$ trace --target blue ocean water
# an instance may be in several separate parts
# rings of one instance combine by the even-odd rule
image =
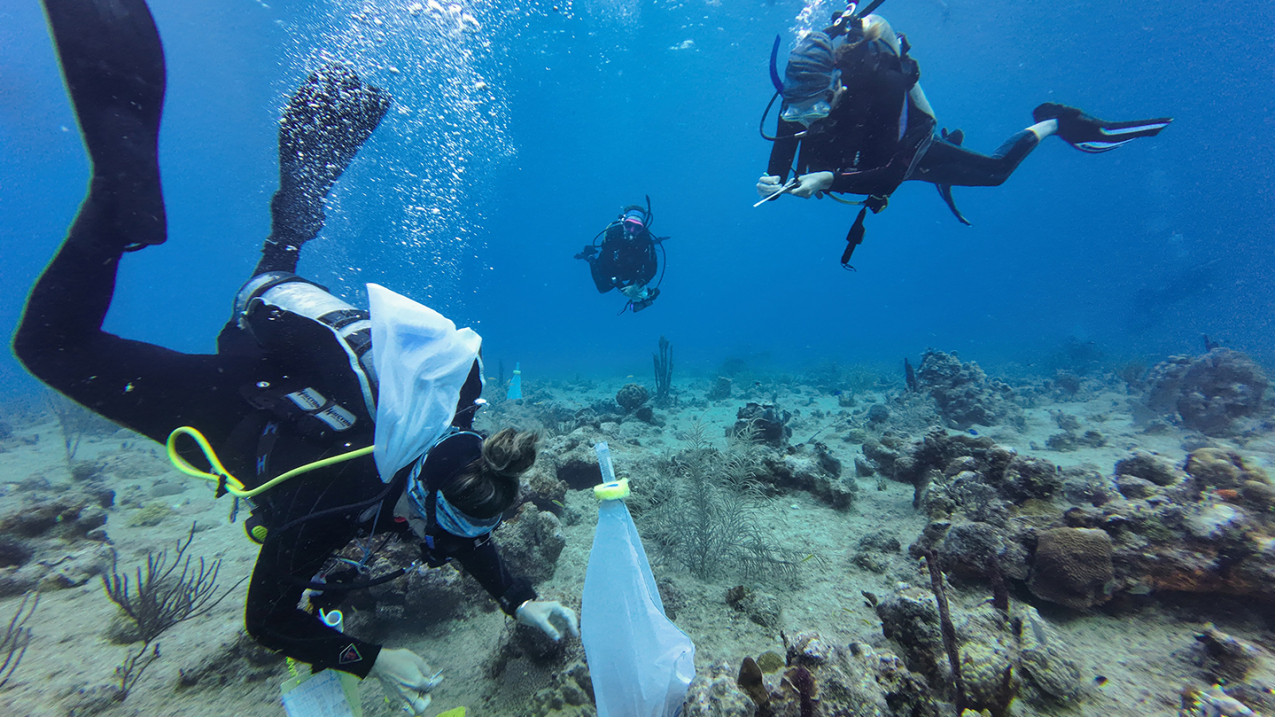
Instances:
[[[125,259],[107,330],[189,352],[209,352],[269,228],[268,201],[276,186],[275,122],[287,95],[322,58],[342,59],[395,96],[395,106],[330,198],[327,229],[305,249],[301,272],[360,304],[365,282],[378,282],[426,303],[484,335],[488,364],[521,362],[525,377],[587,373],[649,375],[648,357],[662,334],[673,342],[680,371],[708,373],[731,355],[790,369],[830,360],[891,366],[932,346],[987,364],[1034,364],[1069,341],[1091,342],[1113,361],[1202,350],[1201,333],[1271,364],[1275,357],[1272,228],[1275,7],[1259,0],[1224,3],[889,0],[879,11],[908,36],[941,126],[964,129],[967,146],[988,153],[1026,124],[1040,101],[1063,102],[1109,119],[1173,116],[1177,121],[1159,136],[1093,157],[1049,139],[1000,188],[954,190],[973,228],[959,225],[928,184],[907,183],[870,225],[851,274],[837,264],[854,211],[835,202],[788,198],[752,208],[770,148],[756,128],[771,91],[766,62],[776,33],[789,48],[801,26],[821,26],[836,4],[778,0],[594,0],[526,3],[378,1],[151,0],[167,53],[169,90],[161,146],[170,240]],[[6,3],[0,19],[0,333],[11,334],[27,290],[57,246],[84,192],[88,168],[38,3]],[[646,195],[653,201],[656,234],[671,235],[661,299],[643,313],[618,315],[623,299],[595,292],[584,263],[570,258],[624,206]],[[35,386],[12,358],[0,359],[0,378],[11,391]]]

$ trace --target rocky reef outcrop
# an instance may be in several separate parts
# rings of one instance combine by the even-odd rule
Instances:
[[[914,485],[916,504],[932,521],[916,545],[934,550],[953,579],[989,579],[993,571],[1031,591],[1036,597],[1076,609],[1090,608],[1120,596],[1165,591],[1246,596],[1275,601],[1275,486],[1264,472],[1235,451],[1208,447],[1193,451],[1180,466],[1146,452],[1136,452],[1116,462],[1111,475],[1085,465],[1063,469],[1046,460],[1021,455],[986,438],[935,430],[915,442],[865,443],[865,453],[882,475]]]
[[[1180,421],[1183,427],[1211,436],[1229,436],[1252,429],[1263,409],[1263,398],[1269,382],[1262,368],[1246,355],[1233,349],[1215,348],[1198,357],[1173,356],[1152,368],[1143,381],[1145,388],[1138,405],[1144,418],[1160,416]]]
[[[114,504],[114,492],[99,480],[86,480],[68,487],[55,487],[42,481],[34,481],[25,485],[12,496],[18,499],[16,509],[0,516],[0,597],[17,595],[33,589],[50,591],[83,585],[110,565],[114,550],[106,543],[107,508]]]
[[[933,397],[944,420],[950,427],[964,430],[976,424],[990,426],[1008,422],[1021,421],[1021,410],[1012,401],[1013,389],[1003,382],[989,379],[976,362],[962,362],[955,353],[946,353],[930,349],[923,354],[921,363],[916,372],[917,388]]]
[[[785,635],[785,658],[771,653],[743,658],[739,668],[722,660],[696,676],[689,689],[683,714],[687,717],[753,717],[760,714],[778,717],[808,717],[818,714],[864,717],[886,715],[938,717],[938,708],[923,679],[909,670],[899,657],[859,642],[840,645],[814,632]]]

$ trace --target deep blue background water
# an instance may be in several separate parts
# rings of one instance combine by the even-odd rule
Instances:
[[[269,226],[268,200],[276,185],[275,122],[286,97],[321,56],[339,57],[394,94],[397,104],[333,194],[326,233],[306,247],[301,272],[362,304],[362,283],[373,280],[431,305],[484,335],[489,363],[522,361],[526,377],[588,373],[650,375],[649,355],[662,334],[672,341],[681,370],[710,373],[726,356],[765,356],[771,365],[796,368],[831,360],[889,365],[934,346],[986,364],[1037,364],[1069,340],[1092,341],[1114,361],[1201,350],[1203,333],[1275,365],[1272,216],[1275,157],[1275,7],[1263,0],[1206,5],[1176,1],[1060,2],[889,0],[880,12],[911,39],[925,89],[942,125],[965,130],[967,147],[989,152],[1030,121],[1030,110],[1042,101],[1064,102],[1111,119],[1175,116],[1162,136],[1093,157],[1049,139],[999,188],[956,188],[956,199],[974,227],[959,226],[930,185],[908,183],[870,224],[852,274],[837,265],[854,209],[831,202],[789,198],[752,209],[769,150],[756,125],[771,91],[765,65],[775,33],[792,43],[800,1],[632,2],[484,3],[415,12],[405,0],[381,0],[373,10],[351,1],[153,0],[151,4],[166,45],[170,85],[160,143],[171,239],[126,259],[107,330],[191,352],[210,352],[234,292],[250,271]],[[26,291],[58,244],[84,192],[88,168],[37,2],[22,0],[0,10],[0,333],[12,333]],[[638,202],[651,195],[658,234],[672,234],[662,297],[645,313],[619,316],[620,297],[595,293],[585,264],[570,258],[626,204]],[[0,380],[19,390],[32,385],[15,361],[0,359]]]

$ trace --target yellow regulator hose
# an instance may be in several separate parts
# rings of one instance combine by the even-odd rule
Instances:
[[[176,469],[190,476],[216,483],[218,487],[218,497],[224,491],[239,498],[251,498],[295,476],[373,453],[373,446],[368,446],[319,460],[290,470],[253,489],[248,489],[224,467],[206,438],[195,428],[187,426],[176,428],[168,437],[166,445],[169,460]],[[183,436],[187,436],[194,440],[212,467],[213,473],[202,471],[196,468],[178,454],[176,446],[177,440]]]

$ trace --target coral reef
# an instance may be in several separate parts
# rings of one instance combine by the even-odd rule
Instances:
[[[764,470],[757,472],[757,478],[763,482],[784,490],[803,490],[811,493],[838,510],[848,509],[853,504],[856,490],[853,481],[842,481],[841,476],[841,463],[831,455],[826,445],[821,443],[807,443],[789,448],[789,452],[766,451],[763,458]]]
[[[635,411],[649,400],[650,396],[650,392],[643,386],[634,383],[630,383],[622,387],[616,395],[615,400],[627,413],[631,413]]]
[[[1199,448],[1178,468],[1151,454],[1136,453],[1117,462],[1114,477],[1081,465],[1062,470],[1046,460],[1020,456],[986,438],[936,430],[907,445],[887,433],[864,444],[865,456],[887,477],[914,485],[917,504],[933,521],[917,545],[936,550],[943,568],[959,580],[983,580],[988,559],[994,556],[1005,579],[1025,584],[1036,596],[1078,609],[1089,608],[1123,592],[1161,590],[1275,597],[1274,487],[1262,471],[1236,452],[1215,448]],[[1083,564],[1091,574],[1075,572]],[[1066,529],[1090,529],[1086,534]]]
[[[954,645],[960,656],[962,680],[969,706],[999,713],[1014,693],[1035,704],[1073,700],[1080,696],[1082,685],[1081,671],[1072,651],[1039,613],[1030,605],[1014,604],[1004,611],[985,602],[967,611],[954,602],[948,605],[954,628]],[[952,683],[951,664],[944,657],[946,650],[942,635],[940,614],[934,591],[905,586],[875,604],[886,638],[901,646],[910,669],[926,677],[931,686]]]
[[[1197,430],[1207,435],[1225,435],[1233,430],[1238,419],[1255,415],[1259,412],[1268,381],[1262,369],[1244,354],[1229,349],[1217,348],[1196,359],[1187,369],[1182,378],[1180,392],[1176,407],[1185,427]]]
[[[283,670],[285,656],[260,645],[241,630],[234,637],[219,645],[216,651],[198,656],[193,662],[178,669],[177,687],[184,689],[219,689],[252,683],[274,680]]]
[[[647,491],[646,503],[637,519],[643,537],[656,545],[664,557],[682,566],[695,576],[706,579],[727,575],[751,579],[792,580],[803,556],[799,551],[782,547],[765,532],[757,518],[762,504],[761,488],[755,477],[761,470],[758,446],[742,441],[733,441],[725,451],[709,446],[702,431],[686,436],[687,448],[658,461],[656,475]]]
[[[1202,670],[1202,676],[1210,683],[1242,683],[1263,652],[1256,646],[1218,630],[1213,624],[1207,624],[1205,629],[1195,635],[1197,650],[1193,658]]]
[[[756,624],[773,630],[779,626],[781,614],[781,606],[778,598],[774,595],[759,589],[748,588],[741,585],[728,590],[725,599],[726,604],[747,617]]]
[[[1166,486],[1174,484],[1185,477],[1185,473],[1174,466],[1168,461],[1145,451],[1135,451],[1131,457],[1116,462],[1114,471],[1117,476],[1131,476],[1148,481],[1158,486]]]
[[[851,561],[856,566],[877,573],[884,573],[888,570],[892,557],[898,554],[901,550],[901,545],[897,538],[889,531],[882,530],[870,533],[861,537]]]
[[[595,715],[593,687],[581,644],[573,640],[553,641],[537,629],[515,623],[508,623],[486,664],[487,677],[493,682],[487,689],[499,693],[504,701],[520,705],[517,714],[533,717],[572,715],[591,717]]]
[[[732,379],[725,376],[718,376],[713,385],[705,395],[706,399],[711,400],[724,400],[730,398],[732,390]]]
[[[719,661],[712,664],[707,671],[699,671],[688,690],[683,715],[687,717],[754,717],[757,712],[757,703],[740,686],[736,671],[725,661]]]
[[[1210,436],[1232,435],[1252,427],[1245,420],[1259,415],[1268,380],[1261,368],[1243,353],[1225,348],[1215,348],[1196,358],[1174,356],[1152,368],[1144,383],[1146,387],[1140,402],[1144,419],[1157,415],[1179,418],[1183,426]]]
[[[939,713],[921,678],[907,670],[896,656],[878,652],[862,642],[840,647],[815,632],[803,632],[785,636],[786,665],[773,671],[761,669],[762,658],[745,657],[739,669],[734,671],[727,662],[717,662],[693,681],[688,692],[684,713],[688,717],[750,717],[764,715],[775,717],[812,717],[817,714],[862,717],[886,715],[914,715],[918,717],[933,717]]]
[[[538,510],[532,503],[524,503],[513,518],[508,520],[493,534],[502,555],[512,565],[517,565],[520,573],[533,584],[542,582],[553,576],[559,556],[566,544],[559,520],[552,512]]]
[[[930,349],[924,353],[916,376],[918,387],[934,398],[941,414],[950,427],[964,430],[975,424],[993,426],[1008,421],[1019,420],[1020,410],[1011,400],[1013,391],[1006,383],[989,379],[976,362],[962,363],[955,353],[950,354]]]
[[[762,443],[778,448],[783,447],[792,435],[792,429],[788,424],[792,416],[789,412],[781,410],[773,404],[759,404],[755,402],[749,402],[737,411],[737,422],[725,432],[728,437],[744,436],[755,442]]]

